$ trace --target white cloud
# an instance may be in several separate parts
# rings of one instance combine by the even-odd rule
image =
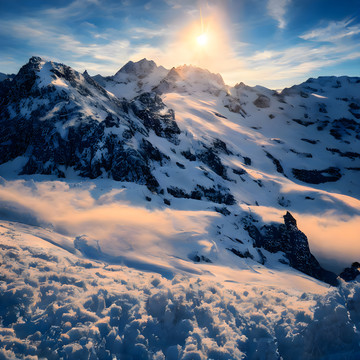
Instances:
[[[297,82],[302,82],[308,77],[315,76],[320,70],[330,66],[338,65],[348,60],[360,59],[360,44],[354,42],[345,44],[328,44],[320,46],[316,46],[312,43],[290,47],[281,51],[268,49],[263,51],[259,51],[252,54],[246,54],[225,60],[220,71],[226,83],[231,84],[242,81],[250,85],[257,85],[269,86],[272,88],[282,88],[285,86],[290,86]]]
[[[355,21],[352,19],[346,19],[341,21],[335,21],[329,22],[327,26],[318,28],[310,31],[300,36],[301,39],[308,40],[324,42],[336,42],[344,39],[345,38],[349,38],[355,35],[360,34],[360,25],[356,25],[348,26]]]
[[[286,26],[286,21],[285,17],[286,11],[287,6],[290,4],[291,0],[268,0],[267,7],[268,12],[271,17],[275,19],[278,23],[278,27],[283,30]]]
[[[100,4],[99,0],[75,0],[66,6],[57,8],[55,7],[44,10],[42,12],[43,15],[51,17],[54,19],[63,19],[71,17],[84,16],[87,9],[91,6],[99,6]]]

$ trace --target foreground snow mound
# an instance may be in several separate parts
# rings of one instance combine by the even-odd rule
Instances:
[[[289,286],[285,275],[274,285],[274,275],[264,273],[261,280],[234,270],[239,281],[220,281],[214,276],[199,276],[180,274],[168,279],[150,272],[142,272],[119,265],[110,265],[101,261],[91,261],[54,244],[61,236],[40,228],[21,225],[16,223],[2,222],[0,226],[1,242],[0,253],[1,259],[0,314],[2,322],[0,330],[0,353],[2,358],[11,359],[23,358],[30,359],[44,358],[51,359],[111,359],[115,358],[138,359],[314,359],[357,359],[360,354],[359,342],[360,338],[356,328],[360,326],[360,287],[358,283],[344,284],[338,289],[329,289],[307,279],[301,286]],[[263,272],[259,266],[259,274]]]

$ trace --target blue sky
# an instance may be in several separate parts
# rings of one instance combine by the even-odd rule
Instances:
[[[341,75],[360,76],[360,0],[201,0],[195,1],[181,0],[53,0],[49,1],[29,0],[2,1],[0,3],[0,72],[15,73],[33,54],[65,63],[80,71],[87,69],[90,74],[112,75],[129,60],[137,61],[145,57],[168,68],[191,63],[222,74],[226,83],[232,85],[241,81],[252,86],[258,84],[272,88],[279,88],[301,82],[308,78],[323,75]],[[203,31],[208,32],[208,43],[204,48],[198,49],[195,39]]]

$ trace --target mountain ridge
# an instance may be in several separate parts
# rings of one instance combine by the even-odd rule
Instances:
[[[34,56],[11,81],[2,82],[0,88],[5,94],[0,103],[2,129],[0,133],[1,165],[20,158],[21,167],[16,170],[20,175],[43,174],[66,178],[69,170],[89,179],[109,177],[118,181],[132,182],[146,186],[149,192],[146,198],[158,196],[166,207],[177,201],[203,201],[212,203],[215,210],[225,216],[244,212],[241,206],[275,205],[286,209],[293,203],[285,194],[277,195],[280,183],[305,183],[325,189],[339,188],[339,181],[345,182],[353,194],[356,187],[348,173],[355,172],[360,155],[351,148],[360,138],[360,126],[357,120],[357,99],[353,97],[337,100],[348,107],[352,120],[343,118],[329,121],[326,99],[315,86],[329,84],[335,93],[346,83],[355,88],[360,82],[355,78],[327,78],[313,79],[279,93],[262,87],[251,88],[241,83],[233,88],[227,87],[220,76],[192,66],[172,68],[151,92],[143,92],[131,100],[114,95],[86,73],[81,74],[65,65],[47,61]],[[278,121],[292,137],[295,127],[300,134],[302,129],[314,128],[313,133],[323,136],[323,128],[331,128],[322,141],[309,139],[301,136],[296,138],[297,146],[322,148],[322,158],[292,147],[286,138],[269,138],[267,132],[274,132],[270,122]],[[148,74],[159,69],[154,62],[144,59],[137,63],[130,62],[116,73],[134,76],[129,84],[139,81],[138,74],[143,79],[144,71]],[[309,112],[300,119],[290,119],[289,115],[300,110]],[[306,195],[299,203],[300,208],[315,197]],[[322,145],[333,137],[338,147]],[[263,259],[256,251],[250,250],[249,257]],[[231,247],[233,254],[247,252]],[[339,159],[350,165],[340,167]],[[296,159],[298,167],[288,167]],[[318,197],[318,206],[324,206],[324,202]],[[279,121],[270,111],[278,113]],[[244,140],[238,144],[239,135]],[[317,165],[311,168],[310,161]],[[208,99],[205,107],[201,104]]]
[[[226,86],[218,75],[190,66],[165,71],[147,60],[124,67],[120,82],[79,72],[66,65],[34,57],[14,77],[0,82],[0,249],[1,263],[0,310],[0,358],[101,359],[250,359],[264,357],[271,359],[357,359],[359,354],[360,301],[358,240],[360,212],[360,164],[359,83],[357,78],[320,78],[277,92],[260,86],[250,87],[240,83],[233,87]]]

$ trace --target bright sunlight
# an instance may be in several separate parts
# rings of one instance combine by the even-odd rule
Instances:
[[[196,38],[198,45],[199,45],[203,47],[208,43],[208,37],[206,33],[204,33],[200,35]]]

